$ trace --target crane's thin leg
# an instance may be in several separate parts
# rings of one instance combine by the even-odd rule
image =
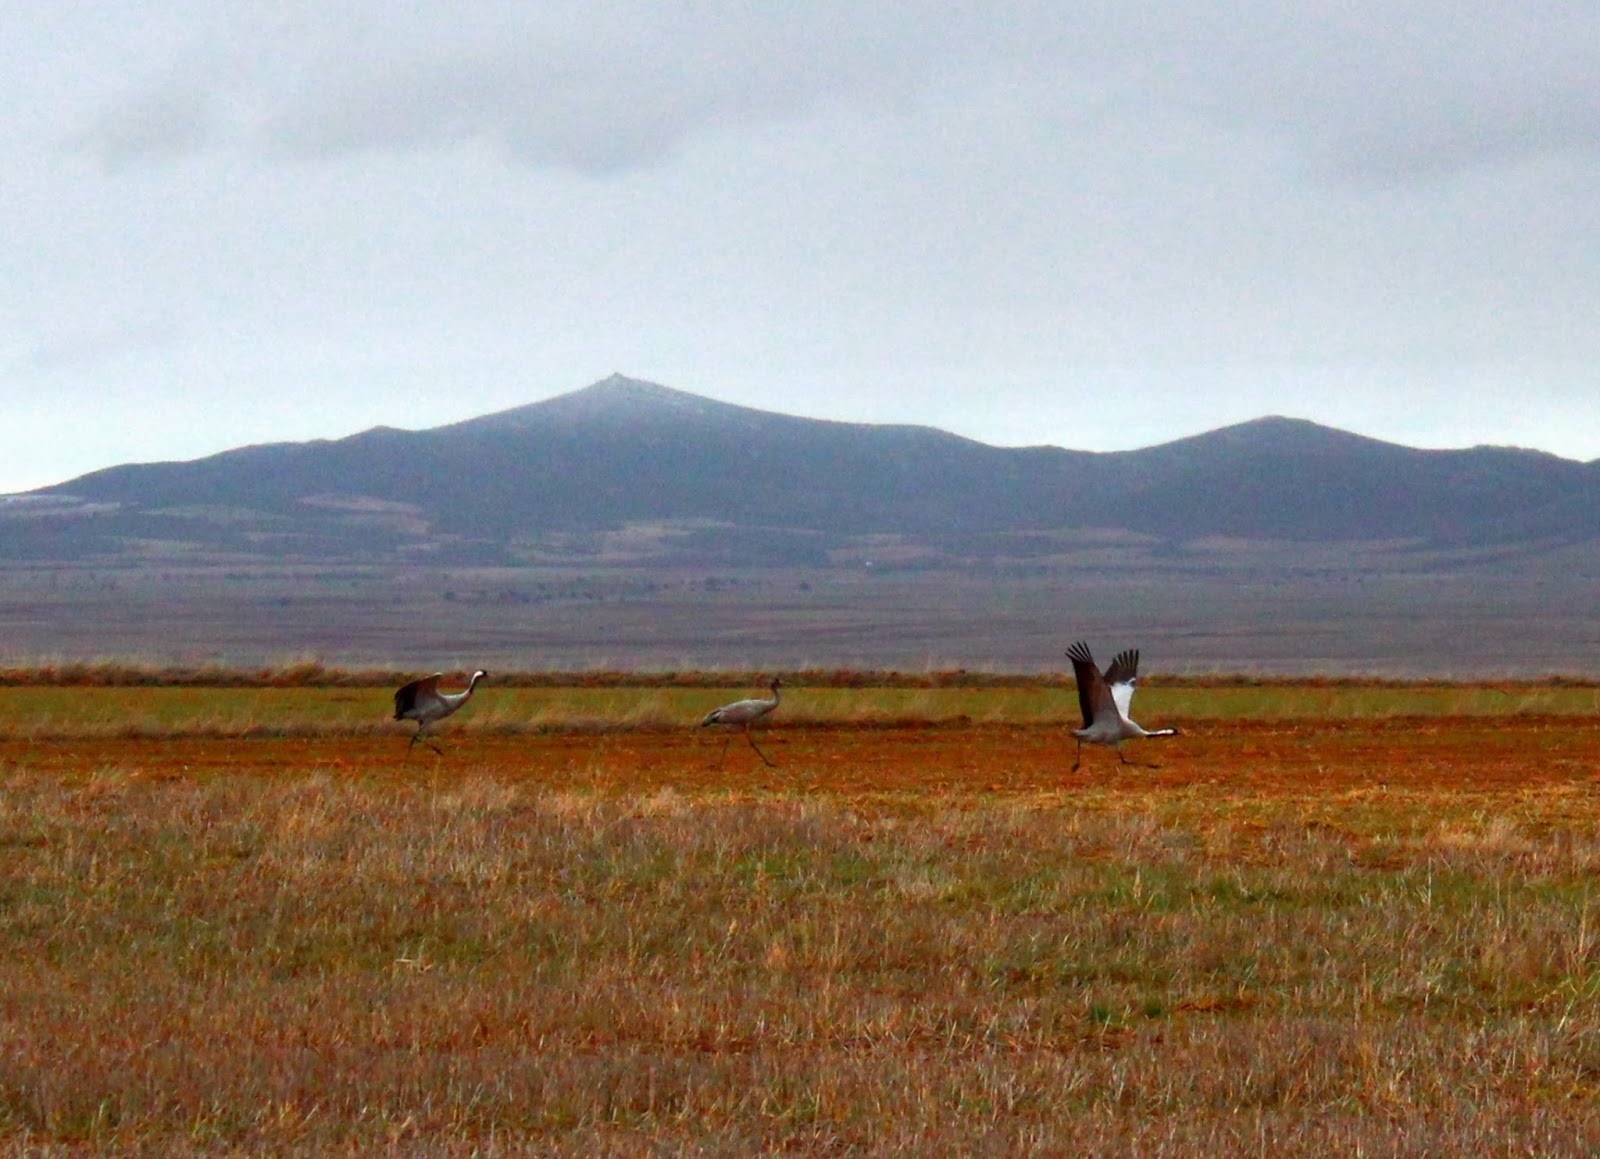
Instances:
[[[1081,738],[1077,738],[1077,745],[1074,764],[1071,769],[1072,772],[1077,772],[1081,764],[1082,742]]]
[[[728,748],[731,743],[731,732],[724,731],[724,743],[719,752],[717,767],[722,768],[725,763]]]
[[[752,747],[757,753],[768,767],[776,767],[759,748],[756,744],[749,729],[745,728],[744,734]]]
[[[423,731],[424,726],[420,725],[414,734],[408,747],[407,754],[409,756],[412,748],[417,744],[419,740],[423,741],[438,754],[442,756],[443,752],[431,738],[424,738]]]
[[[1132,761],[1125,757],[1119,746],[1117,750],[1119,759],[1122,764],[1131,765],[1135,767],[1155,769],[1162,767],[1156,763],[1148,763]]]

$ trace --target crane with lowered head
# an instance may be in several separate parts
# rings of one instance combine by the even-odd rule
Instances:
[[[779,703],[779,690],[782,685],[781,680],[775,677],[767,684],[772,694],[770,699],[764,698],[743,699],[717,708],[708,713],[701,722],[700,727],[715,726],[727,726],[742,732],[752,748],[768,767],[773,767],[773,763],[756,744],[750,732],[750,725],[774,712]],[[727,747],[731,740],[731,732],[724,744],[719,761],[726,756]]]

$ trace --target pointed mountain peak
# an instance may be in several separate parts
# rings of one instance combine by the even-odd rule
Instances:
[[[573,424],[641,424],[676,419],[703,420],[747,411],[742,408],[652,382],[615,373],[588,386],[548,399],[453,424],[447,429],[476,431],[497,430],[509,431],[540,427],[565,426]]]
[[[726,405],[704,397],[649,381],[627,377],[619,373],[614,373],[608,377],[579,390],[548,400],[545,405],[552,408],[559,407],[575,412],[581,409],[591,414],[606,412],[635,412],[668,409],[701,413],[707,409]]]

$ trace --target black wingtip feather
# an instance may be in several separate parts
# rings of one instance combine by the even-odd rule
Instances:
[[[1117,654],[1110,667],[1106,670],[1105,677],[1109,684],[1131,683],[1136,679],[1139,660],[1139,649],[1128,649]]]

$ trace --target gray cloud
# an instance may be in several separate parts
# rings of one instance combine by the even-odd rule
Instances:
[[[170,346],[182,338],[182,332],[177,326],[166,322],[150,322],[56,335],[38,342],[21,352],[0,368],[0,373],[7,377],[20,377],[96,368],[132,355],[141,355]]]
[[[211,143],[215,132],[208,93],[200,88],[175,83],[141,89],[122,98],[116,105],[100,111],[91,125],[70,142],[73,146],[95,156],[107,169],[120,169],[131,165],[155,163],[194,154]]]
[[[1164,90],[1162,99],[1192,103],[1197,111],[1221,123],[1269,134],[1314,173],[1360,181],[1402,180],[1512,162],[1567,150],[1600,152],[1600,62],[1592,47],[1600,41],[1600,11],[1586,4],[1538,3],[1514,7],[1473,2],[1395,5],[1242,5],[1216,9],[1192,42],[1175,53],[1170,72],[1152,84]]]
[[[327,158],[368,150],[440,149],[484,140],[527,162],[601,173],[658,165],[706,130],[779,121],[837,101],[874,109],[902,107],[977,78],[1050,89],[1058,111],[1081,111],[1086,98],[1107,102],[1133,125],[1179,114],[1270,137],[1311,170],[1358,179],[1403,178],[1600,145],[1600,71],[1592,46],[1600,41],[1600,11],[1567,4],[1282,5],[1248,2],[1204,6],[1000,4],[976,13],[895,2],[870,5],[760,3],[685,9],[646,4],[526,7],[491,3],[401,15],[391,6],[356,4],[304,10],[296,20],[270,18],[273,9],[229,6],[236,16],[203,39],[175,45],[160,80],[115,96],[97,114],[85,138],[106,161],[160,160],[218,145],[243,144],[289,156]]]
[[[851,6],[752,5],[716,12],[675,11],[656,5],[601,6],[581,13],[488,4],[446,14],[397,16],[391,6],[351,5],[274,28],[247,14],[209,41],[176,46],[159,81],[111,96],[82,139],[106,160],[122,163],[138,155],[156,163],[181,153],[226,146],[257,148],[288,157],[331,158],[363,151],[431,150],[484,140],[527,162],[603,172],[657,164],[697,133],[732,123],[759,123],[796,115],[820,101],[900,90],[921,56],[935,70],[915,21],[899,26],[907,10]]]

